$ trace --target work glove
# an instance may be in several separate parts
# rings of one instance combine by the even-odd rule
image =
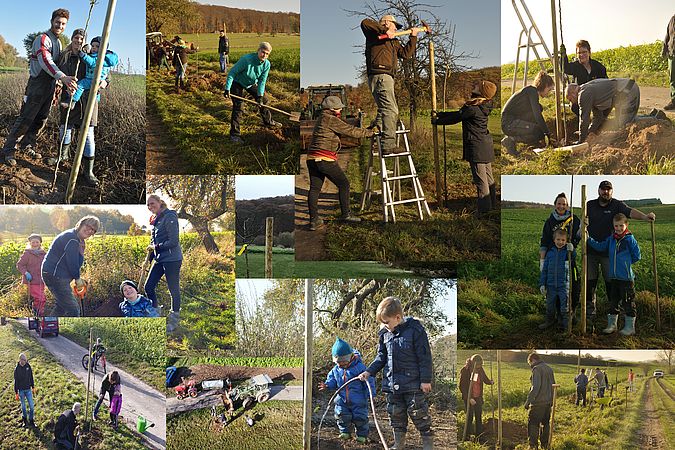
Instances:
[[[24,275],[27,281],[30,282],[32,281],[32,274],[31,276],[30,272],[26,271]]]
[[[18,402],[19,400],[19,395],[17,391],[15,394],[15,398]]]
[[[223,94],[224,96],[224,98],[230,98],[230,93],[229,89],[225,89]]]
[[[89,53],[90,49],[90,45],[88,44],[84,44],[82,47],[82,51],[85,53]]]
[[[371,130],[373,134],[373,136],[378,135],[382,132],[376,124]]]
[[[546,294],[546,287],[542,285],[541,287],[540,285],[540,290],[541,294],[545,296]]]
[[[469,402],[471,406],[475,406],[476,402],[476,400],[472,398],[469,401]]]
[[[431,124],[434,125],[437,123],[438,117],[437,113],[434,110],[431,115]]]
[[[574,245],[571,243],[567,243],[566,245],[568,253],[569,252],[573,252],[574,250]]]
[[[78,278],[75,282],[77,288],[80,289],[85,286],[86,282],[82,278]]]
[[[259,105],[263,105],[263,96],[256,96],[256,101]]]
[[[539,265],[540,273],[543,271],[544,263],[544,259],[540,259],[539,261]]]

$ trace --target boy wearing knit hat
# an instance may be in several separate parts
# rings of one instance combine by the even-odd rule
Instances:
[[[124,300],[118,306],[125,317],[159,317],[159,313],[157,311],[152,305],[152,301],[146,297],[138,293],[138,287],[132,280],[124,280],[120,286],[120,291],[124,297]]]
[[[356,440],[360,443],[366,443],[369,432],[368,411],[368,405],[370,393],[375,394],[375,383],[373,377],[360,381],[354,382],[340,390],[338,398],[335,402],[334,412],[340,434],[340,439],[351,439],[352,423],[356,429]],[[319,390],[332,389],[338,389],[350,380],[360,375],[366,368],[358,351],[351,348],[349,344],[338,337],[332,348],[333,361],[337,364],[329,373],[325,382],[319,383]],[[370,385],[370,389],[365,385],[366,381]]]

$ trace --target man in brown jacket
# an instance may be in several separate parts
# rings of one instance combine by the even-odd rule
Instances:
[[[417,29],[413,27],[410,39],[406,45],[402,46],[398,39],[394,38],[394,33],[403,26],[391,15],[384,15],[378,23],[371,19],[364,19],[361,23],[361,29],[366,38],[366,47],[365,51],[368,80],[370,89],[378,108],[375,124],[382,129],[382,145],[384,154],[400,152],[396,145],[396,124],[398,117],[398,108],[394,88],[394,76],[396,72],[398,58],[409,59],[414,55],[417,39]],[[386,39],[378,39],[382,35],[386,35]]]

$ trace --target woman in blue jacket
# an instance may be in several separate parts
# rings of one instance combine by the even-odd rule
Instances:
[[[54,297],[56,304],[51,314],[53,316],[64,316],[79,317],[82,312],[70,286],[71,280],[75,280],[76,287],[81,288],[86,284],[80,273],[84,260],[85,240],[94,235],[100,227],[100,220],[95,216],[85,216],[79,220],[74,228],[60,233],[51,244],[42,264],[42,277],[45,284]]]
[[[154,214],[149,221],[153,227],[151,235],[151,242],[147,249],[154,261],[145,285],[145,292],[155,308],[157,307],[156,287],[162,277],[165,275],[172,301],[171,311],[167,319],[167,332],[172,332],[177,326],[180,320],[179,312],[181,303],[179,282],[181,265],[183,257],[179,240],[179,226],[177,214],[174,210],[169,209],[166,203],[158,196],[154,194],[148,197],[147,204],[148,209]]]

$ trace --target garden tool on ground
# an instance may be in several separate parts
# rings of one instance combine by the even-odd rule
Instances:
[[[299,122],[300,120],[300,112],[287,112],[268,105],[258,103],[258,102],[230,93],[229,96],[235,99],[239,100],[256,105],[260,107],[266,108],[271,110],[282,114],[288,116],[290,121]]]
[[[402,36],[410,34],[415,30],[418,32],[424,32],[428,33],[431,32],[431,29],[425,21],[422,21],[422,27],[414,27],[406,30],[398,31],[393,34],[394,37]],[[381,40],[387,39],[389,38],[387,34],[378,35],[378,39]]]
[[[138,281],[137,285],[139,290],[143,288],[143,280],[146,275],[151,271],[154,266],[155,260],[153,257],[153,252],[148,251],[146,257],[139,270]],[[148,263],[150,265],[149,271],[145,272],[148,267]]]

